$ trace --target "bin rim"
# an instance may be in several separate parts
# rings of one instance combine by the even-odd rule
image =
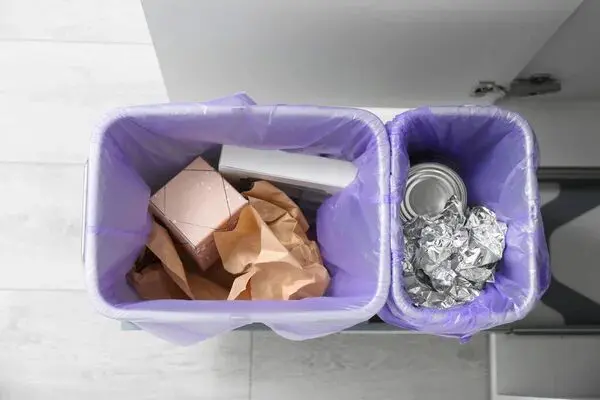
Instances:
[[[390,210],[389,206],[390,146],[385,124],[371,111],[358,108],[348,107],[297,105],[210,105],[203,103],[170,103],[163,104],[134,106],[117,109],[106,115],[97,128],[93,136],[91,147],[96,148],[102,144],[103,138],[109,127],[124,118],[148,116],[166,117],[175,112],[194,110],[202,115],[227,112],[233,110],[237,113],[250,112],[261,112],[267,115],[275,110],[279,112],[288,112],[301,111],[303,115],[329,115],[349,118],[360,121],[368,127],[376,141],[379,164],[378,184],[380,188],[380,198],[377,202],[380,232],[377,289],[367,302],[358,308],[334,310],[254,312],[238,315],[229,311],[203,313],[199,311],[160,311],[148,309],[134,309],[127,306],[139,303],[110,304],[99,291],[97,270],[94,257],[95,243],[87,236],[95,230],[87,224],[90,209],[88,200],[94,180],[89,177],[96,172],[100,154],[92,150],[85,166],[84,181],[84,198],[82,240],[82,255],[86,278],[86,286],[93,305],[100,314],[113,319],[132,322],[159,322],[163,323],[180,322],[190,323],[199,322],[233,322],[238,321],[240,326],[252,323],[269,323],[289,322],[290,315],[298,322],[323,323],[348,320],[348,313],[352,312],[352,319],[367,319],[374,315],[384,306],[389,294],[391,278],[390,273],[391,264],[389,232]],[[169,300],[173,301],[191,301],[189,300]]]
[[[403,123],[405,119],[426,115],[466,117],[473,116],[483,116],[508,120],[516,126],[524,138],[524,147],[526,154],[526,186],[537,188],[537,180],[536,171],[538,166],[536,156],[538,147],[535,135],[529,123],[518,113],[500,108],[496,106],[463,105],[461,106],[442,106],[422,107],[409,110],[395,116],[393,120],[386,124],[390,137],[395,134],[394,130],[396,125]],[[390,294],[386,304],[384,312],[380,314],[385,321],[392,324],[410,328],[411,321],[432,325],[433,329],[422,329],[423,331],[442,334],[443,329],[434,321],[443,321],[450,311],[469,310],[472,303],[467,303],[447,309],[417,307],[408,301],[404,292],[401,260],[392,255]],[[490,313],[489,323],[490,327],[501,324],[513,322],[531,311],[534,307],[544,289],[540,287],[540,277],[543,272],[538,268],[532,268],[529,286],[523,290],[527,294],[520,300],[519,304],[501,313]],[[528,241],[528,265],[537,265],[536,254],[537,250],[534,246],[532,241]],[[530,210],[527,221],[529,226],[537,226],[540,222],[535,210]],[[400,219],[393,219],[396,212],[392,209],[390,213],[390,223],[397,223],[402,231],[403,224]],[[391,172],[393,182],[398,172],[394,170],[395,165],[392,161]],[[386,311],[399,320],[395,321],[385,318]],[[532,201],[536,194],[531,191],[528,195],[528,201]],[[393,158],[396,150],[391,148]],[[391,237],[391,242],[398,239]]]

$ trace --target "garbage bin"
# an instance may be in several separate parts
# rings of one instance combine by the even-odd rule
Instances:
[[[467,337],[479,331],[523,318],[548,287],[550,279],[549,256],[543,230],[536,172],[538,165],[538,152],[535,137],[527,122],[517,114],[494,107],[465,106],[461,107],[420,108],[403,113],[387,124],[390,140],[392,161],[391,168],[391,225],[392,279],[389,299],[379,315],[386,322],[403,328],[441,335]],[[403,237],[399,206],[402,200],[410,159],[425,157],[450,163],[466,183],[469,205],[482,205],[494,210],[499,220],[508,224],[504,255],[498,266],[494,283],[488,283],[483,293],[470,303],[443,310],[414,306],[404,289],[401,263],[403,258]]]
[[[389,141],[384,125],[378,118],[366,111],[348,108],[301,106],[257,106],[244,94],[203,104],[173,104],[124,108],[112,113],[93,136],[88,163],[84,231],[84,263],[88,290],[95,307],[107,317],[130,322],[160,337],[179,344],[190,344],[250,323],[263,323],[285,338],[297,340],[318,337],[342,330],[365,320],[376,314],[385,303],[390,283],[389,256]],[[324,262],[331,275],[331,283],[324,297],[285,301],[204,301],[170,300],[141,301],[127,284],[125,276],[145,244],[152,221],[147,211],[150,196],[197,156],[211,157],[223,144],[323,155],[351,161],[357,166],[357,177],[348,187],[326,200],[317,211],[317,235]]]

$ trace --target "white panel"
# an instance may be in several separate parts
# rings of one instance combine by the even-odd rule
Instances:
[[[249,399],[250,332],[237,332],[212,339],[190,347],[176,347],[141,331],[120,331],[118,322],[101,317],[91,308],[85,292],[62,292],[0,291],[0,391],[0,398],[4,400],[38,400],[53,398],[64,400],[130,400],[134,399],[221,400],[245,400]]]
[[[494,80],[504,84],[517,75],[582,0],[454,0],[387,0],[383,1],[347,0],[284,2],[277,0],[248,1],[226,0],[216,2],[187,0],[172,2],[168,0],[146,0],[143,4],[171,100],[204,100],[244,90],[261,102],[285,102],[380,107],[389,107],[474,102],[467,94],[478,80]]]
[[[557,32],[535,56],[521,74],[525,76],[536,73],[550,73],[562,80],[562,91],[545,97],[564,100],[569,99],[600,99],[600,51],[598,51],[598,39],[600,35],[600,0],[585,0],[572,16],[565,22]]]
[[[527,396],[534,398],[563,399],[586,399],[597,398],[600,394],[600,382],[597,378],[600,367],[600,337],[594,336],[525,336],[497,334],[490,340],[495,341],[495,346],[491,346],[491,360],[494,365],[491,372],[497,374],[492,379],[492,390],[500,395]]]
[[[499,106],[518,112],[529,121],[535,132],[538,140],[541,157],[540,161],[542,167],[600,167],[600,157],[598,156],[600,148],[600,101],[552,101],[541,98],[529,98],[525,99],[509,99],[501,102]]]

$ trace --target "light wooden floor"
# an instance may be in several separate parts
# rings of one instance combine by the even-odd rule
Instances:
[[[414,335],[338,335],[302,343],[284,341],[269,332],[236,332],[187,348],[176,347],[142,332],[121,331],[118,323],[100,317],[91,309],[84,290],[80,254],[82,175],[90,134],[103,112],[115,106],[168,101],[139,1],[129,0],[0,0],[0,399],[128,399],[381,399],[487,399],[488,373],[486,339],[480,335],[464,346],[450,340]]]

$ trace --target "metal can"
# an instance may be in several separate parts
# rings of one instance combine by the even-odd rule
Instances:
[[[401,218],[405,221],[409,221],[420,215],[436,214],[442,211],[450,197],[455,196],[463,206],[463,212],[466,208],[467,202],[467,193],[465,184],[457,173],[450,168],[442,164],[436,163],[420,163],[410,168],[407,181],[405,195],[402,203],[400,209]]]

